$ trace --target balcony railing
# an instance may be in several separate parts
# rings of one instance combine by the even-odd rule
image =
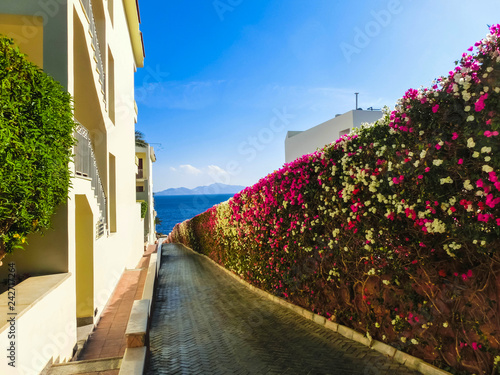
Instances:
[[[136,179],[142,179],[144,176],[144,170],[142,169],[138,169],[138,171],[136,175]]]
[[[92,47],[94,51],[94,54],[97,65],[101,87],[101,90],[105,101],[106,99],[106,79],[103,61],[101,55],[99,41],[96,24],[92,8],[92,4],[91,0],[81,0],[83,6],[89,21],[89,25],[92,38]]]
[[[75,158],[74,156],[75,171],[76,175],[91,179],[91,185],[98,203],[100,214],[97,224],[96,231],[96,237],[99,238],[106,232],[107,224],[107,213],[106,198],[100,177],[88,130],[83,125],[78,124],[76,128],[75,137],[77,141],[75,148]]]

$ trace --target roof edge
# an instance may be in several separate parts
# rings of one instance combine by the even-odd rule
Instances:
[[[139,28],[140,23],[140,19],[139,8],[138,0],[123,0],[123,3],[127,20],[134,57],[135,63],[137,67],[143,67],[144,65],[145,52],[142,33]]]

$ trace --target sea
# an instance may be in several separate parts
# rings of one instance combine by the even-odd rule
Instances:
[[[156,231],[164,235],[168,235],[177,223],[180,223],[197,215],[204,212],[215,205],[225,201],[232,197],[232,194],[215,194],[211,195],[186,195],[164,196],[155,196],[154,199],[157,215],[161,221],[161,224],[156,226]]]

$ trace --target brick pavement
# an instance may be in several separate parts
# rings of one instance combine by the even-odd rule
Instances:
[[[147,373],[151,375],[164,374],[329,374],[348,375],[417,374],[390,360],[381,354],[314,323],[288,309],[258,295],[236,281],[206,259],[177,244],[164,244],[155,305],[150,332],[150,356]]]
[[[97,325],[86,344],[84,349],[77,360],[91,360],[115,357],[123,357],[126,347],[125,332],[128,321],[134,300],[141,299],[148,268],[151,253],[156,252],[156,245],[149,245],[146,251],[137,266],[135,270],[126,270],[122,275],[108,303],[103,312]],[[103,372],[94,372],[81,375],[95,375],[99,374],[108,375],[118,375],[119,370],[111,370]]]

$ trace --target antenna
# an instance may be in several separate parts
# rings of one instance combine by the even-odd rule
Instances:
[[[358,94],[360,93],[356,92],[355,94],[356,98],[356,106],[355,108],[357,111],[358,107]]]

